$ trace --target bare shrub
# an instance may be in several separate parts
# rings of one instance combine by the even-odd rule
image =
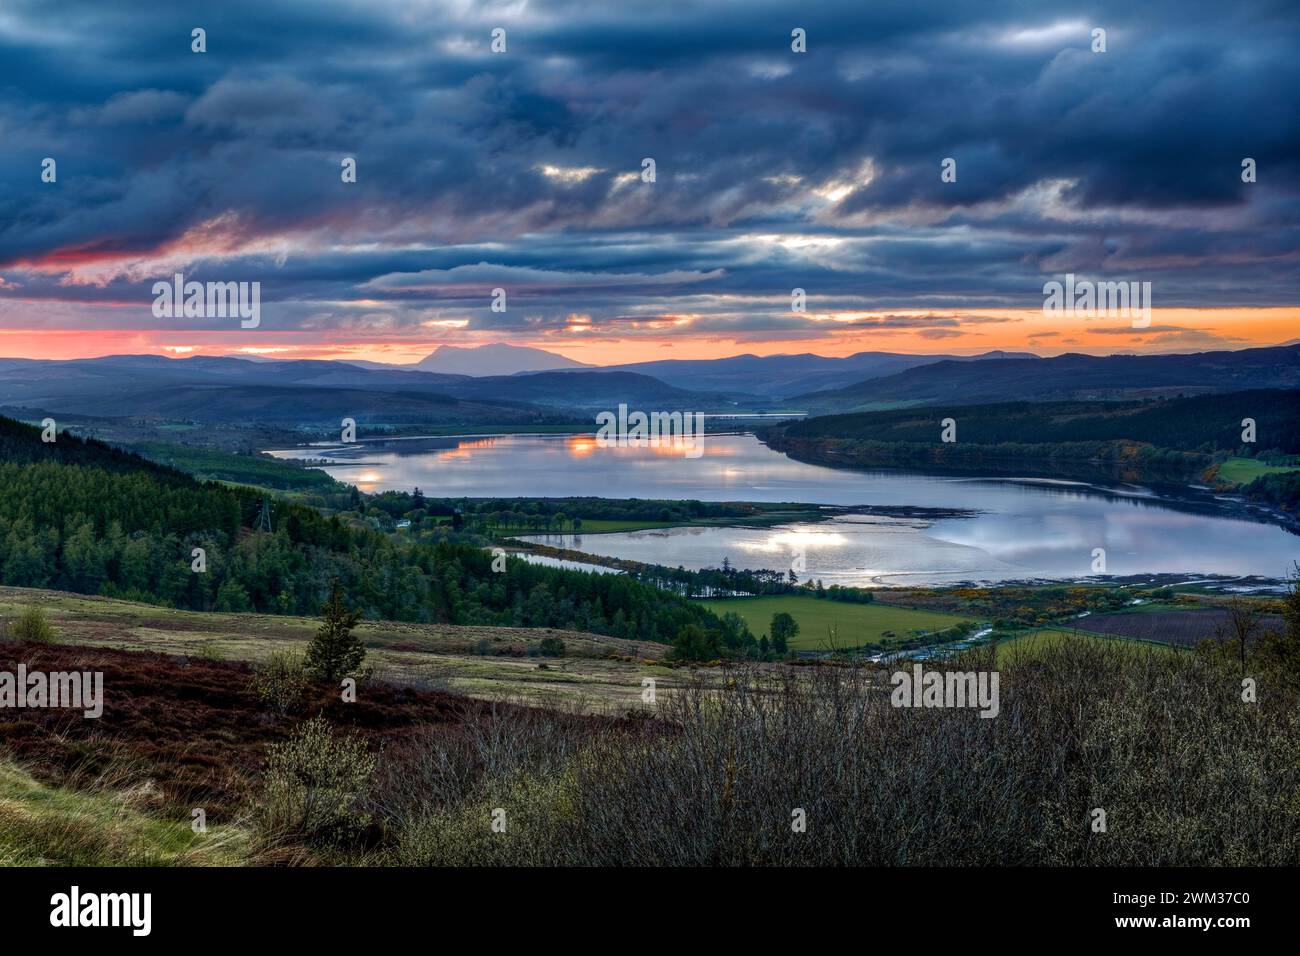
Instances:
[[[376,777],[375,806],[389,819],[417,816],[433,808],[448,808],[478,794],[515,773],[527,772],[544,775],[556,774],[606,726],[582,713],[582,704],[571,703],[565,711],[558,702],[544,710],[505,700],[489,702],[465,701],[459,710],[453,731],[445,725],[430,725],[420,728],[392,748]]]
[[[265,777],[265,790],[261,809],[263,830],[277,837],[298,837],[308,842],[323,843],[335,842],[365,826],[368,822],[362,804],[369,790],[376,761],[361,738],[336,732],[323,717],[316,717],[304,723],[287,742],[270,747]]]
[[[595,865],[1162,865],[1281,864],[1300,858],[1300,720],[1293,695],[1246,705],[1231,664],[1155,649],[1066,641],[995,661],[988,649],[930,667],[1001,672],[1001,711],[989,720],[973,709],[896,709],[889,704],[889,668],[821,667],[741,670],[723,685],[696,683],[667,696],[659,718],[597,732],[561,761],[507,762],[444,791],[439,800],[397,820],[399,862]],[[493,808],[505,809],[509,823],[504,834],[488,826]],[[1095,807],[1107,811],[1107,832],[1093,832],[1089,815]],[[806,832],[792,825],[802,809]]]
[[[267,662],[256,671],[250,681],[250,686],[262,702],[281,716],[297,712],[302,708],[310,682],[303,659],[297,654],[287,651],[276,651],[271,654]]]

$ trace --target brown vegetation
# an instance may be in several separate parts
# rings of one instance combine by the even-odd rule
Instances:
[[[1072,622],[1082,629],[1092,632],[1191,647],[1222,632],[1230,623],[1230,610],[1222,607],[1208,607],[1203,609],[1169,610],[1092,615]],[[1259,633],[1282,630],[1282,618],[1278,615],[1261,614],[1258,621]]]
[[[331,724],[353,729],[374,746],[408,736],[417,726],[424,737],[432,740],[492,711],[491,705],[448,694],[374,682],[362,685],[356,703],[343,703],[338,689],[313,682],[306,692],[299,717],[280,715],[261,701],[253,684],[254,671],[246,664],[79,646],[0,643],[0,670],[15,672],[20,662],[30,670],[104,672],[104,712],[99,719],[85,719],[80,711],[41,709],[0,709],[0,743],[38,778],[50,783],[74,785],[126,767],[135,777],[153,781],[161,807],[186,817],[192,807],[203,806],[212,820],[231,816],[256,795],[268,745],[286,741],[302,718],[322,714]]]

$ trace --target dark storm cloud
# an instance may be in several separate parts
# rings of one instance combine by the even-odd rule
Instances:
[[[0,17],[0,293],[61,302],[147,303],[150,281],[177,269],[221,280],[258,278],[288,324],[413,327],[434,317],[464,317],[474,329],[562,326],[574,313],[614,329],[689,313],[697,329],[760,333],[810,327],[789,309],[790,289],[806,289],[810,311],[1037,307],[1044,279],[1069,271],[1153,282],[1159,306],[1294,304],[1300,243],[1300,64],[1296,20],[1284,2],[1095,2],[1084,8],[1034,2],[943,4],[892,2],[658,4],[363,2],[122,3],[8,1]],[[518,313],[490,314],[484,300],[493,285],[517,286]],[[904,317],[931,338],[959,336],[976,322],[923,323]],[[40,183],[40,160],[58,159],[58,183]],[[208,53],[190,53],[190,29],[207,29]],[[356,156],[359,182],[341,183],[339,162]],[[806,28],[809,53],[790,52],[791,28]],[[489,31],[507,28],[508,52],[491,54]],[[1259,183],[1241,183],[1240,161],[1257,159]],[[1107,29],[1107,53],[1090,52],[1091,28]],[[957,182],[940,182],[943,158],[957,159]],[[657,182],[640,182],[641,160],[656,159]]]

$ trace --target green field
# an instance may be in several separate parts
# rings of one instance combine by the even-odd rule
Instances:
[[[829,650],[829,628],[836,628],[836,647],[842,649],[869,644],[887,644],[900,641],[919,632],[926,633],[951,627],[971,618],[935,612],[914,610],[875,603],[856,604],[796,595],[782,596],[701,601],[718,615],[731,612],[739,614],[757,637],[768,633],[772,616],[780,612],[789,613],[799,625],[801,631],[790,645],[793,650]]]
[[[1265,475],[1285,473],[1300,470],[1300,466],[1275,466],[1265,464],[1254,459],[1237,457],[1230,457],[1219,467],[1218,476],[1222,481],[1236,485],[1243,485]]]

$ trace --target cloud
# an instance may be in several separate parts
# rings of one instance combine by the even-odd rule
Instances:
[[[1113,336],[1132,336],[1131,341],[1149,345],[1175,345],[1192,347],[1211,346],[1232,348],[1247,344],[1249,340],[1235,335],[1221,333],[1212,329],[1165,325],[1153,325],[1143,328],[1139,328],[1130,325],[1123,326],[1088,328],[1090,334]]]
[[[467,330],[564,329],[569,314],[587,315],[590,329],[654,329],[673,322],[687,334],[819,337],[841,331],[913,332],[938,341],[1010,321],[971,312],[1038,308],[1045,278],[1061,273],[1152,282],[1160,308],[1292,305],[1300,294],[1300,118],[1292,92],[1300,86],[1300,28],[1280,4],[1098,0],[1086,17],[1007,0],[947,8],[834,0],[798,12],[810,50],[789,51],[789,6],[771,0],[643,7],[568,0],[496,3],[227,0],[207,22],[209,54],[189,52],[193,9],[66,0],[56,18],[38,0],[9,0],[0,21],[0,270],[0,297],[21,287],[33,314],[67,318],[96,303],[125,322],[149,323],[147,281],[176,270],[261,282],[279,320],[301,330],[407,329],[432,321]],[[1227,332],[1166,326],[1139,335],[1160,345],[1239,341]],[[487,312],[484,292],[500,285],[520,304],[504,315]],[[487,40],[493,25],[508,27],[508,52],[492,55]],[[1091,24],[1108,26],[1108,52],[1090,52]],[[41,183],[36,160],[58,159],[58,183]],[[1259,183],[1240,182],[1241,157],[1258,160]],[[809,316],[790,313],[792,289],[807,291]],[[956,159],[957,181],[941,181],[940,160]],[[357,182],[342,182],[343,158],[357,161]],[[656,181],[642,181],[643,159],[655,159]]]
[[[459,266],[449,269],[430,269],[412,273],[389,273],[363,283],[358,287],[366,291],[407,293],[445,291],[452,293],[477,293],[497,287],[506,288],[508,292],[525,293],[540,290],[547,290],[556,293],[587,289],[606,289],[639,290],[659,286],[673,286],[707,281],[722,276],[721,269],[706,273],[678,270],[655,274],[600,272],[566,272],[485,262],[473,265]]]
[[[190,100],[186,95],[174,91],[154,89],[145,89],[114,94],[101,107],[75,110],[72,115],[73,122],[95,123],[105,126],[160,123],[177,119],[183,115]]]

